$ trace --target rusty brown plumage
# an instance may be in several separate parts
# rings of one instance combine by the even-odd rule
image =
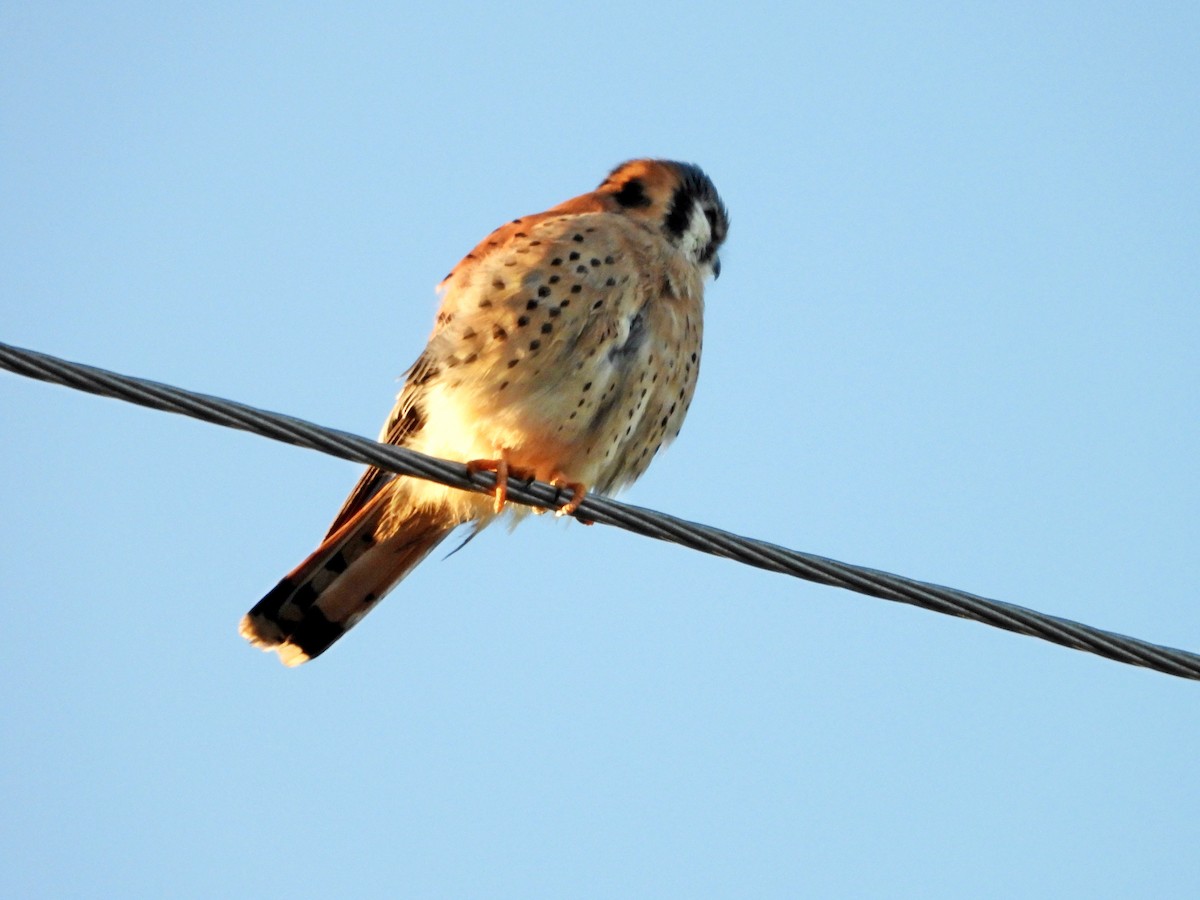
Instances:
[[[727,215],[711,182],[697,167],[667,161],[637,160],[616,168],[598,189],[536,215],[520,217],[491,233],[455,267],[440,286],[444,294],[427,347],[411,370],[380,439],[429,454],[485,466],[494,463],[568,487],[611,494],[641,476],[659,449],[677,435],[695,389],[701,351],[704,280],[720,271],[717,252],[727,230]],[[487,497],[369,468],[341,509],[322,545],[243,618],[241,634],[293,665],[314,657],[337,639],[454,528],[470,521],[483,528],[498,512]]]

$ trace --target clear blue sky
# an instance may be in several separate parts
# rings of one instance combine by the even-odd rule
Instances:
[[[951,585],[1179,647],[1200,648],[1200,53],[1200,8],[1193,4],[899,4],[327,5],[7,3],[0,12],[0,339],[374,435],[433,321],[436,281],[491,227],[592,188],[614,163],[642,154],[695,160],[715,179],[733,215],[722,278],[710,291],[701,386],[682,435],[627,499],[793,547]],[[451,560],[432,559],[326,657],[291,671],[236,637],[239,616],[318,541],[358,469],[306,451],[0,373],[0,892],[6,896],[971,897],[1196,896],[1200,889],[1200,686],[955,619],[764,573],[611,530],[540,519],[487,533]]]

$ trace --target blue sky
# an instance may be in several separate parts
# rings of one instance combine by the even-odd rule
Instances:
[[[373,434],[433,323],[435,282],[491,227],[592,188],[617,161],[648,154],[697,161],[713,176],[733,216],[721,280],[709,291],[701,385],[681,437],[627,496],[630,501],[809,551],[954,586],[1175,646],[1200,649],[1200,415],[1200,67],[1194,4],[891,4],[342,5],[9,4],[0,11],[0,340]],[[288,671],[236,637],[239,616],[317,543],[358,469],[306,451],[0,373],[0,599],[0,892],[12,896],[832,896],[1015,897],[1193,896],[1198,891],[1200,686],[962,621],[737,566],[616,531],[542,519],[488,532],[450,560],[431,559],[344,641],[314,664]]]

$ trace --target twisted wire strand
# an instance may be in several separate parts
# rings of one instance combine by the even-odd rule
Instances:
[[[1200,680],[1200,655],[1156,644],[958,590],[777,546],[658,512],[588,494],[576,513],[578,518],[612,526],[766,570],[975,621],[1129,664],[1184,678]],[[405,475],[420,477],[461,489],[486,492],[494,490],[494,473],[468,473],[465,466],[244,404],[57,358],[0,342],[0,367],[21,375],[163,411],[180,414]],[[542,482],[509,481],[508,499],[536,507],[556,510],[566,499],[558,488]]]

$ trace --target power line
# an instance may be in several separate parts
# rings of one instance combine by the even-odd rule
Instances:
[[[1010,604],[956,590],[773,545],[614,500],[588,495],[576,513],[578,518],[609,525],[763,569],[967,619],[1179,677],[1200,680],[1200,655],[1148,642]],[[495,487],[492,472],[467,473],[466,466],[236,402],[60,359],[49,355],[0,343],[0,366],[21,375],[248,432],[405,475],[424,478],[460,489],[489,492]],[[557,488],[542,482],[513,482],[508,487],[508,499],[546,509],[557,509],[566,499]]]

